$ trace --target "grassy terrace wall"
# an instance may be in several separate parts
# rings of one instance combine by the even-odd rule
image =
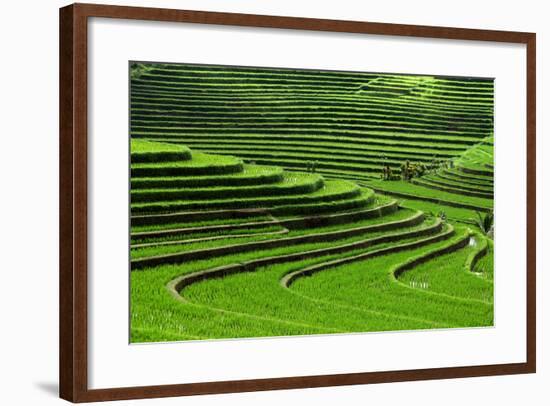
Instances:
[[[195,150],[236,156],[245,160],[297,170],[305,170],[309,161],[317,161],[318,171],[337,176],[360,177],[378,176],[383,162],[395,168],[406,159],[421,162],[456,157],[491,134],[493,130],[493,80],[392,75],[344,72],[258,68],[243,68],[197,65],[149,64],[136,70],[131,83],[131,137],[185,144]]]

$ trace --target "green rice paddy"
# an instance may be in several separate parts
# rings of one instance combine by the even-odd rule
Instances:
[[[483,79],[325,71],[172,64],[135,64],[131,67],[130,130],[131,135],[130,336],[131,343],[190,340],[493,326],[493,230],[481,229],[478,220],[493,209],[493,80]],[[426,168],[422,174],[404,180],[400,175],[405,162]],[[390,168],[393,179],[384,178],[385,168]]]

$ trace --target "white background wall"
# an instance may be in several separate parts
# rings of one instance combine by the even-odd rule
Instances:
[[[0,403],[8,405],[31,404],[47,405],[63,403],[57,399],[58,281],[58,225],[58,8],[68,3],[55,0],[4,2],[0,16],[0,101],[2,108],[0,118],[0,191]],[[373,385],[194,397],[194,398],[139,401],[140,404],[232,405],[329,404],[348,405],[371,404],[446,405],[514,404],[546,405],[550,398],[550,353],[547,349],[550,303],[543,295],[550,290],[549,279],[543,274],[549,265],[548,239],[543,239],[543,229],[550,230],[550,222],[541,209],[549,198],[548,184],[543,189],[543,181],[550,171],[547,142],[543,138],[545,120],[543,99],[550,95],[549,85],[542,77],[550,53],[548,15],[545,1],[476,1],[466,0],[451,2],[415,0],[366,2],[346,0],[309,2],[305,0],[210,0],[150,1],[110,1],[116,4],[309,17],[526,31],[536,32],[538,45],[538,230],[538,309],[539,373],[531,375]],[[132,402],[117,402],[122,406]]]

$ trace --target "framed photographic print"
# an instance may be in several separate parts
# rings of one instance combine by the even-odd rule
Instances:
[[[535,289],[535,34],[527,33],[99,5],[75,4],[60,9],[60,397],[75,402],[112,400],[510,374],[536,372]]]

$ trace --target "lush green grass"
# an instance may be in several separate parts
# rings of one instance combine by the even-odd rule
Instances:
[[[131,74],[131,261],[131,342],[140,342],[489,326],[493,324],[493,244],[475,226],[476,211],[490,211],[493,206],[493,80],[323,71],[166,64],[135,65]],[[453,161],[413,182],[380,180],[383,166],[388,165],[397,173],[404,160],[429,165],[441,160]],[[371,187],[388,195],[375,194]],[[391,201],[398,199],[400,210]]]
[[[188,147],[166,143],[153,142],[145,140],[131,139],[131,155],[140,154],[156,153],[169,152],[173,152],[190,151]]]
[[[394,254],[336,268],[317,274],[313,277],[299,279],[290,289],[314,300],[320,300],[354,308],[367,309],[380,312],[429,320],[457,327],[492,325],[493,314],[491,305],[443,294],[436,294],[395,282],[390,276],[391,272],[400,264],[424,253],[424,248],[410,251]],[[432,249],[450,244],[447,241],[432,245]],[[411,322],[407,328],[423,328]]]
[[[469,142],[463,143],[459,145],[455,145],[444,142],[444,138],[430,139],[425,139],[411,138],[401,139],[397,143],[394,137],[379,137],[375,136],[361,137],[338,136],[338,139],[329,134],[310,134],[306,133],[298,135],[279,134],[267,136],[262,133],[247,133],[209,134],[207,138],[200,134],[196,134],[191,132],[181,131],[171,134],[167,134],[156,131],[133,131],[131,136],[136,137],[175,143],[183,143],[187,144],[188,139],[191,143],[199,140],[203,142],[212,141],[218,141],[222,147],[226,141],[245,143],[254,142],[262,144],[267,143],[272,143],[284,145],[294,142],[298,142],[304,145],[316,146],[320,143],[330,143],[337,139],[339,143],[352,144],[363,144],[369,146],[381,148],[388,151],[392,148],[399,150],[412,149],[419,151],[418,156],[424,156],[423,151],[430,150],[435,150],[434,155],[438,155],[444,153],[450,153],[457,156],[469,145]],[[219,152],[223,152],[226,148],[220,148]]]
[[[261,268],[253,273],[239,274],[220,279],[213,279],[189,286],[182,293],[185,299],[191,301],[174,309],[182,321],[180,327],[193,334],[206,335],[210,337],[249,337],[263,327],[271,335],[282,335],[363,331],[372,331],[443,327],[454,327],[468,325],[467,316],[471,321],[485,325],[491,324],[490,307],[467,301],[459,301],[443,296],[437,296],[426,302],[423,292],[406,289],[388,278],[387,264],[401,261],[416,252],[412,251],[405,254],[383,257],[375,264],[385,264],[383,268],[375,267],[373,273],[355,271],[353,263],[344,272],[343,277],[334,278],[335,272],[331,271],[301,280],[291,287],[290,291],[283,288],[278,283],[281,277],[292,270],[332,259],[335,256],[325,256],[307,260]],[[200,313],[209,314],[205,324],[197,323],[188,313]],[[154,317],[158,310],[154,308],[144,309],[139,318]],[[343,297],[342,283],[349,285],[352,299]],[[370,277],[368,283],[354,284],[356,276]],[[409,305],[402,310],[398,298],[403,298]],[[442,242],[435,246],[443,246],[449,242]],[[348,255],[358,254],[357,250]]]
[[[180,187],[208,187],[258,185],[263,185],[278,182],[283,180],[283,172],[282,168],[256,165],[243,165],[242,171],[235,173],[205,176],[169,176],[165,177],[161,176],[153,177],[133,177],[131,180],[131,186],[132,190],[147,188]]]
[[[240,160],[234,157],[230,157],[219,155],[211,155],[195,152],[193,155],[193,159],[188,161],[166,162],[157,162],[137,163],[131,165],[132,170],[136,169],[151,168],[185,168],[212,167],[230,165],[236,164],[240,162]]]
[[[131,136],[179,142],[207,152],[231,154],[270,165],[281,165],[288,169],[305,169],[305,160],[319,160],[318,167],[323,173],[372,176],[379,171],[384,162],[376,154],[386,147],[387,163],[396,168],[406,159],[417,161],[428,160],[432,154],[442,158],[457,157],[464,151],[491,136],[493,125],[493,84],[491,80],[369,74],[350,72],[310,72],[278,69],[224,68],[209,66],[153,64],[147,66],[147,72],[132,80],[131,111]],[[337,148],[338,154],[331,153],[331,148]]]
[[[310,150],[329,151],[347,155],[373,153],[382,153],[389,157],[393,157],[414,156],[418,157],[425,156],[431,158],[435,155],[445,158],[450,158],[459,154],[462,150],[452,149],[437,149],[427,146],[421,150],[412,146],[403,145],[399,147],[393,147],[390,145],[385,145],[369,144],[365,145],[351,142],[333,142],[317,141],[313,147],[304,141],[291,139],[287,140],[264,140],[253,137],[224,139],[220,138],[205,139],[201,137],[187,137],[183,140],[177,137],[159,139],[167,142],[180,143],[184,142],[194,148],[205,150],[219,148],[223,146],[223,150],[247,150],[251,149],[274,150],[281,148],[289,150],[309,152]]]
[[[193,244],[202,243],[203,241],[220,239],[228,242],[232,238],[243,238],[251,236],[258,236],[263,234],[268,235],[273,235],[279,233],[287,233],[287,230],[283,227],[275,225],[267,225],[263,227],[257,227],[243,228],[234,230],[212,231],[198,231],[190,233],[180,234],[158,237],[139,238],[132,236],[131,243],[135,250],[138,245],[147,244],[156,244],[171,243],[168,245],[159,245],[162,246],[169,246],[173,244],[177,246],[176,251],[185,250],[189,244]]]
[[[441,191],[403,181],[387,181],[373,180],[366,185],[385,192],[391,195],[393,192],[397,194],[402,193],[420,198],[425,197],[439,200],[444,203],[446,201],[451,202],[488,209],[492,209],[494,200],[469,196],[463,196],[458,194]]]
[[[422,180],[432,182],[437,184],[446,185],[452,187],[461,188],[467,190],[477,191],[491,193],[493,192],[493,185],[475,184],[470,184],[461,179],[449,177],[446,177],[440,173],[431,175],[427,175],[422,178]]]
[[[316,174],[296,173],[287,173],[280,182],[272,184],[262,185],[242,186],[237,188],[229,186],[215,186],[199,188],[195,187],[187,188],[139,189],[131,192],[131,198],[132,202],[148,202],[152,200],[179,200],[186,199],[191,200],[212,199],[216,199],[222,196],[225,198],[235,198],[254,197],[312,193],[320,189],[325,185],[322,176]]]
[[[216,198],[205,200],[164,200],[141,203],[132,203],[131,208],[134,213],[152,212],[163,212],[174,211],[220,209],[264,207],[272,207],[297,204],[324,202],[357,197],[360,193],[360,188],[356,185],[347,181],[341,181],[331,180],[325,182],[324,186],[317,190],[306,194],[286,195],[270,197],[259,196],[248,198],[230,198],[222,199]]]
[[[477,300],[484,303],[492,303],[493,297],[493,284],[476,276],[471,270],[465,267],[468,257],[477,252],[481,237],[477,237],[479,240],[474,239],[476,245],[470,245],[456,253],[442,255],[418,266],[412,270],[404,273],[399,279],[399,281],[412,287],[435,293],[461,298]]]
[[[420,210],[431,215],[436,216],[442,213],[449,219],[455,221],[474,224],[473,223],[477,217],[476,211],[472,210],[460,208],[433,203],[422,200],[399,198],[399,204],[403,207],[416,210]]]
[[[235,218],[227,218],[198,221],[194,221],[170,223],[166,223],[147,225],[132,226],[131,229],[132,233],[136,233],[150,231],[156,231],[183,228],[200,227],[204,227],[222,225],[237,225],[245,223],[268,221],[272,221],[272,217],[268,216],[249,216],[251,217]]]
[[[474,267],[474,271],[476,275],[491,282],[493,281],[494,277],[494,244],[490,239],[488,243],[489,246],[487,254],[480,259]]]
[[[456,185],[451,185],[445,182],[438,181],[434,181],[425,177],[420,179],[413,179],[411,182],[416,185],[436,190],[459,195],[479,198],[486,199],[492,199],[493,195],[493,191],[486,191],[464,187]]]
[[[130,152],[131,150],[131,163],[142,162],[174,161],[185,160],[189,160],[192,158],[190,149],[186,146],[135,139],[131,139]]]
[[[257,241],[268,240],[290,239],[296,237],[301,237],[316,234],[327,233],[383,224],[413,217],[415,212],[407,210],[402,210],[387,216],[337,226],[317,227],[313,231],[301,229],[291,231],[287,234],[283,234],[276,236],[267,236],[244,238],[239,240],[239,244]],[[168,245],[164,246],[155,246],[143,248],[132,249],[131,253],[132,259],[190,251],[221,247],[236,243],[232,238],[206,242]],[[365,236],[371,237],[382,234],[370,232],[365,229],[365,232],[350,238],[340,239],[333,237],[329,238],[327,237],[325,242],[312,244],[308,243],[289,246],[288,249],[297,250],[291,252],[298,252],[309,249],[331,247],[337,240],[339,244],[346,244],[358,241],[365,238]],[[424,225],[433,223],[430,219]]]
[[[144,337],[137,331],[148,328],[152,320],[158,329],[149,329],[150,341],[163,340],[163,332],[174,334],[182,333],[212,338],[229,337],[242,337],[264,335],[279,335],[342,332],[341,328],[318,325],[309,321],[296,321],[292,315],[290,320],[283,316],[293,313],[291,306],[278,316],[273,317],[265,313],[255,314],[252,308],[241,311],[234,309],[213,309],[210,304],[200,303],[182,303],[175,301],[166,291],[164,284],[180,275],[229,263],[241,262],[252,259],[289,253],[289,248],[285,247],[265,252],[258,251],[218,258],[190,262],[182,266],[160,266],[149,272],[133,272],[131,276],[132,314],[136,329],[132,333],[132,341],[141,341]],[[218,280],[212,280],[186,288],[185,297],[192,299],[196,289],[213,300],[217,294],[203,287],[220,281],[222,286],[237,278],[246,277],[247,273]],[[264,288],[284,294],[285,290],[278,284],[278,280],[285,272],[279,271],[270,285]],[[259,293],[248,297],[262,302],[262,309],[266,310],[271,304],[272,300],[260,300],[269,298]],[[304,265],[332,258],[334,256],[316,257],[317,258],[297,263]],[[255,291],[259,286],[263,292],[265,290],[257,284],[246,284],[240,288]],[[233,294],[233,303],[238,306],[240,295]],[[349,251],[346,255],[351,256],[366,250]],[[264,273],[261,269],[252,274],[261,277]],[[307,248],[318,248],[317,244]],[[423,327],[429,327],[432,323],[427,323]],[[308,304],[301,301],[303,307]],[[363,331],[350,329],[345,331]],[[317,313],[304,312],[313,315]],[[228,294],[233,290],[227,289]],[[172,317],[165,317],[168,313]]]

